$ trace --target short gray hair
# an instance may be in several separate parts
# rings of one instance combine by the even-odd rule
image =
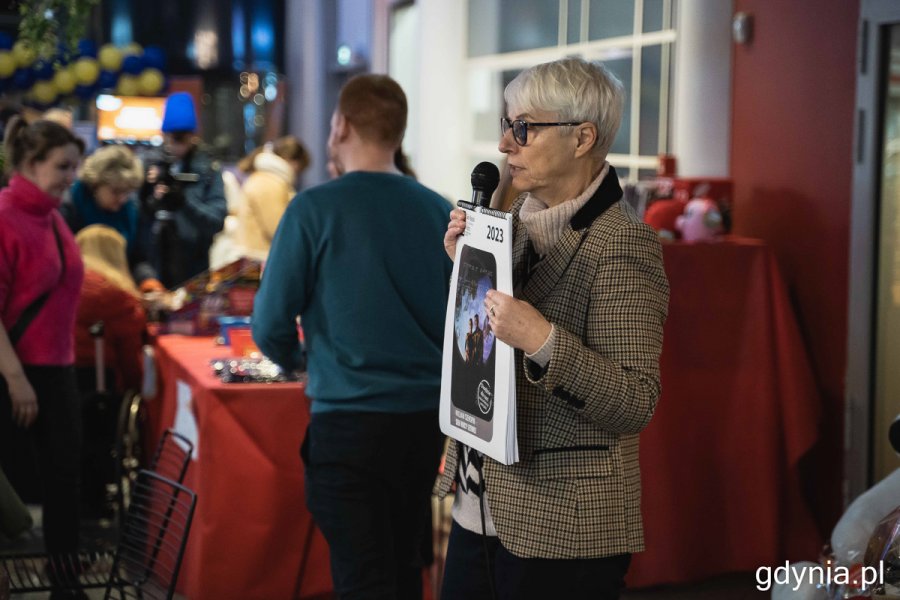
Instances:
[[[576,57],[569,57],[537,65],[522,72],[506,86],[504,97],[507,105],[526,112],[538,110],[557,113],[560,121],[592,122],[597,128],[598,139],[595,151],[604,158],[611,148],[622,119],[625,95],[623,85],[602,63],[589,61]]]
[[[92,189],[102,185],[125,187],[136,189],[140,187],[144,179],[143,162],[128,148],[118,145],[108,145],[100,148],[84,160],[79,178]]]

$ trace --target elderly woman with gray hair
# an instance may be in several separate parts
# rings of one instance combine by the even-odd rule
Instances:
[[[120,145],[108,145],[102,147],[86,158],[80,171],[79,177],[70,190],[69,198],[61,204],[60,211],[74,234],[91,225],[105,225],[115,230],[125,238],[128,260],[134,277],[143,292],[164,290],[148,260],[148,247],[139,234],[139,211],[135,193],[141,186],[144,180],[144,165],[130,148]]]
[[[513,297],[491,289],[483,303],[495,336],[516,350],[516,390],[520,462],[506,467],[458,443],[451,443],[437,491],[444,496],[457,481],[442,600],[565,598],[618,599],[632,554],[643,549],[637,435],[650,421],[660,394],[659,360],[669,291],[657,236],[624,201],[615,170],[606,159],[622,119],[624,88],[603,65],[569,57],[526,69],[505,90],[507,113],[501,120],[500,151],[506,154],[513,187],[521,193],[513,205]],[[465,226],[465,213],[454,209],[443,243],[452,258]]]

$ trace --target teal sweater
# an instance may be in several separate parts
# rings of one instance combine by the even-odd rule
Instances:
[[[442,197],[409,178],[386,173],[354,172],[300,193],[291,201],[277,229],[256,299],[252,319],[253,338],[264,354],[287,369],[300,366],[301,354],[294,318],[301,315],[308,356],[307,394],[312,400],[312,411],[409,412],[438,409],[443,331],[451,264],[442,246],[451,207]]]

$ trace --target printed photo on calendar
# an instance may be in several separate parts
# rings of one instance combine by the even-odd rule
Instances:
[[[451,422],[486,441],[490,441],[493,434],[493,422],[495,383],[495,337],[493,333],[489,315],[485,309],[484,302],[488,290],[495,288],[497,279],[496,260],[491,253],[466,245],[460,254],[459,273],[455,304],[453,358],[451,385]]]

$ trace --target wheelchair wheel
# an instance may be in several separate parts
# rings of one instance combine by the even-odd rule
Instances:
[[[123,400],[120,409],[117,426],[115,457],[116,472],[114,493],[120,521],[126,513],[130,500],[131,490],[137,477],[137,473],[141,465],[140,415],[142,399],[139,393],[129,392]]]

